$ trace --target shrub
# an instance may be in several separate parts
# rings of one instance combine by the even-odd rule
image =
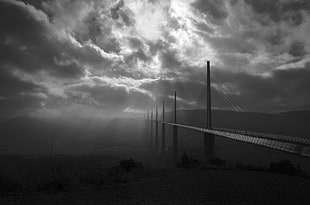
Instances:
[[[245,165],[241,163],[238,163],[235,165],[236,169],[241,169],[241,170],[245,169]]]
[[[255,171],[264,171],[265,169],[263,167],[249,164],[250,165],[246,165],[245,168],[246,170]]]
[[[187,155],[186,152],[184,152],[181,158],[181,161],[177,163],[177,167],[188,169],[189,169],[193,168],[199,164],[199,161],[190,156]]]
[[[131,181],[136,181],[140,179],[143,174],[144,167],[143,167],[142,163],[134,161],[132,158],[124,160],[120,161],[119,160],[119,164],[107,170],[107,180],[118,183],[127,183]]]
[[[125,170],[126,172],[130,172],[135,169],[142,168],[142,166],[143,168],[142,163],[136,162],[131,158],[127,160],[125,160],[119,161],[119,166]]]
[[[88,166],[83,168],[80,173],[79,178],[79,183],[83,185],[93,185],[100,186],[104,184],[105,178],[104,180],[105,175],[105,171],[101,164],[88,164]]]
[[[42,182],[36,187],[36,191],[63,191],[64,189],[64,185],[61,181],[57,180],[50,180],[52,181]]]
[[[13,182],[4,177],[4,176],[1,171],[0,174],[0,193],[11,192],[18,191],[21,187],[21,185],[16,181],[17,182]]]
[[[269,171],[282,174],[293,175],[297,175],[298,173],[298,171],[292,163],[288,160],[282,160],[279,162],[271,162],[269,166]]]
[[[215,166],[224,166],[226,163],[226,161],[219,158],[215,158],[211,160],[210,159],[210,163]]]

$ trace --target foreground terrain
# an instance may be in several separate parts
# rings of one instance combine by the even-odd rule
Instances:
[[[131,160],[123,160],[121,164],[106,168],[97,168],[79,173],[72,179],[79,179],[76,181],[66,178],[64,172],[60,176],[55,176],[54,181],[47,182],[42,184],[21,188],[17,186],[12,188],[8,191],[2,190],[0,197],[0,204],[92,204],[310,204],[310,179],[298,176],[292,176],[276,173],[272,173],[266,170],[256,171],[246,169],[230,168],[223,166],[200,165],[190,168],[157,168],[146,166]]]

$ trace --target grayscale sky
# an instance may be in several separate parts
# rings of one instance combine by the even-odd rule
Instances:
[[[162,100],[170,101],[174,90],[177,90],[180,107],[189,107],[195,103],[205,80],[206,61],[210,59],[212,76],[248,111],[275,112],[310,109],[310,0],[170,0],[34,0],[0,0],[0,110],[2,118],[25,114],[45,117],[66,115],[73,116],[98,117],[125,116],[142,113],[155,104],[161,105]],[[217,85],[213,81],[212,88],[217,90]]]

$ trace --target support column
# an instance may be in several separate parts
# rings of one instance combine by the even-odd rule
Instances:
[[[178,159],[178,133],[177,126],[173,126],[173,152],[174,162],[177,163]],[[177,112],[176,105],[176,93],[175,91],[174,100],[174,123],[177,123],[177,119],[176,110]]]
[[[149,135],[150,133],[149,128],[150,124],[149,126],[149,121],[150,115],[149,114],[149,110],[147,111],[146,122],[146,129],[145,138],[148,145],[149,145]]]
[[[206,109],[206,128],[208,129],[212,129],[212,125],[211,106],[211,90],[210,71],[210,61],[207,61],[207,82]],[[215,140],[214,135],[206,133],[204,133],[204,153],[205,161],[208,161],[214,158],[215,156]]]
[[[162,122],[163,120],[162,127],[162,132],[161,147],[161,152],[164,156],[166,150],[165,137],[165,123],[164,125],[165,119],[165,107],[164,102],[163,100],[163,104],[162,117]]]
[[[159,149],[158,138],[158,108],[156,105],[156,116],[155,121],[156,119],[155,124],[155,143],[156,151],[160,150]]]
[[[152,149],[153,147],[153,109],[151,112],[150,127],[150,145]]]

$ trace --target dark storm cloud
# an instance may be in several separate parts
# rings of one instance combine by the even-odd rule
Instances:
[[[162,78],[156,81],[146,83],[141,86],[141,88],[145,89],[155,94],[156,104],[159,105],[161,104],[163,99],[167,104],[167,110],[172,108],[173,99],[170,97],[173,96],[175,91],[177,92],[178,104],[179,108],[189,108],[194,109],[200,108],[202,98],[201,93],[204,88],[206,77],[206,73],[201,71],[196,68],[197,70],[196,72],[192,72],[193,68],[189,67],[183,67],[180,71],[182,74],[182,76],[177,74],[173,72],[169,73],[170,78]]]
[[[200,23],[202,22],[198,23],[200,22],[195,22],[195,25],[200,32],[204,32],[212,34],[214,33],[214,29],[213,29],[205,23]]]
[[[304,43],[297,41],[293,41],[295,42],[292,42],[290,46],[289,53],[293,56],[298,57],[302,57],[306,55],[308,53],[305,51],[305,47]]]
[[[132,52],[130,55],[126,56],[125,61],[128,64],[134,66],[137,62],[137,60],[141,60],[147,62],[147,61],[151,61],[152,60],[152,56],[147,55],[142,48],[140,48],[137,50]]]
[[[196,1],[191,4],[191,5],[199,11],[207,16],[206,18],[209,19],[211,16],[211,20],[212,20],[217,23],[220,23],[227,18],[228,15],[226,11],[225,5],[225,1],[221,0],[196,0]]]
[[[242,105],[248,110],[252,111],[275,112],[279,112],[287,110],[306,109],[310,109],[309,101],[310,97],[309,89],[310,85],[310,71],[308,66],[307,68],[290,70],[279,70],[274,72],[272,77],[265,78],[249,75],[245,73],[234,73],[215,71],[213,75],[221,85],[230,85],[235,88],[238,93],[232,93],[232,96]],[[298,79],[298,82],[295,80]]]
[[[155,55],[162,51],[166,50],[167,47],[169,47],[169,43],[161,40],[159,40],[155,42],[149,42],[149,44],[148,44],[150,47],[150,52],[153,54],[151,55]]]
[[[110,9],[111,15],[111,17],[115,20],[119,19],[120,17],[123,22],[124,22],[126,26],[131,26],[135,23],[132,17],[130,16],[132,15],[129,10],[125,9],[124,8],[124,4],[125,6],[124,0],[120,0]]]
[[[88,85],[82,85],[71,88],[73,89],[68,90],[68,94],[72,96],[76,96],[77,103],[88,103],[101,108],[107,109],[111,111],[122,110],[126,108],[130,105],[135,105],[136,107],[146,109],[148,104],[153,102],[152,98],[147,95],[143,94],[140,92],[132,90],[127,90],[125,86],[113,87],[105,85],[90,86]],[[90,101],[81,101],[80,95],[84,94],[88,94],[87,99],[93,99]],[[98,102],[98,104],[95,103]]]
[[[207,35],[203,35],[204,39],[208,42],[210,42],[213,47],[216,48],[219,53],[249,53],[254,52],[256,48],[255,49],[256,45],[254,43],[250,42],[244,42],[243,36],[222,37],[211,37]]]
[[[0,96],[4,97],[5,99],[17,97],[23,93],[36,92],[41,92],[45,90],[42,87],[29,82],[24,81],[13,75],[8,68],[6,69],[3,67],[1,67],[0,72]]]
[[[287,0],[279,1],[275,1],[263,0],[259,1],[253,0],[246,0],[245,2],[251,5],[256,12],[263,14],[267,14],[274,21],[278,22],[285,21],[289,21],[294,24],[299,25],[302,21],[303,20],[300,11],[304,10],[309,12],[310,10],[310,2],[307,0],[303,0],[291,1]]]
[[[75,35],[74,36],[77,40],[79,42],[86,42],[90,40],[102,49],[108,53],[114,52],[115,53],[119,53],[120,51],[120,44],[117,39],[115,39],[112,35],[112,30],[110,26],[105,24],[103,26],[100,17],[97,13],[90,13],[86,18],[84,21],[85,25],[84,27],[79,29],[75,31]],[[100,38],[97,36],[100,36],[103,35],[107,38]]]
[[[128,40],[130,44],[131,47],[137,49],[142,48],[144,46],[142,41],[138,38],[136,37],[130,37]]]
[[[177,53],[175,51],[167,49],[167,50],[161,53],[161,56],[162,68],[172,70],[170,69],[174,69],[175,70],[180,68],[182,64],[180,60],[178,59],[176,55]]]
[[[59,109],[68,110],[75,106],[74,112],[92,107],[94,111],[109,110],[115,112],[139,112],[163,101],[172,102],[173,91],[177,91],[179,106],[186,108],[193,106],[199,96],[205,80],[205,72],[206,60],[211,60],[213,75],[225,86],[231,85],[234,97],[251,110],[271,111],[304,108],[310,100],[305,88],[310,85],[305,80],[309,78],[308,69],[310,42],[307,34],[309,30],[309,1],[290,1],[286,0],[272,1],[233,0],[229,1],[203,0],[196,0],[191,3],[184,1],[100,1],[94,0],[56,1],[4,0],[0,2],[0,10],[2,17],[0,21],[0,71],[3,77],[1,86],[9,88],[1,90],[0,99],[3,107],[8,106],[8,100],[20,99],[25,101],[25,109],[37,109],[54,111]],[[220,99],[215,94],[213,100],[215,108]],[[211,89],[215,93],[216,85]],[[19,105],[10,101],[12,105]],[[289,76],[295,79],[290,81]]]
[[[30,110],[35,108],[40,107],[40,103],[44,101],[44,96],[46,91],[43,87],[36,85],[32,83],[23,81],[12,74],[9,69],[5,69],[4,67],[0,67],[0,94],[1,98],[0,103],[0,110],[1,114],[0,121],[13,115],[23,114]]]
[[[34,0],[36,1],[30,0],[18,0],[20,1],[26,3],[24,4],[29,4],[34,6],[36,8],[41,9],[42,7],[42,3],[48,0]]]
[[[0,10],[2,17],[0,20],[1,33],[0,42],[0,50],[5,51],[0,54],[1,66],[8,65],[14,66],[17,68],[30,73],[44,70],[58,77],[73,77],[82,74],[82,70],[75,64],[62,65],[56,64],[54,59],[62,54],[63,46],[50,40],[49,36],[50,30],[47,24],[48,22],[41,19],[36,19],[25,7],[5,2],[1,2]],[[41,15],[45,15],[42,12]]]

